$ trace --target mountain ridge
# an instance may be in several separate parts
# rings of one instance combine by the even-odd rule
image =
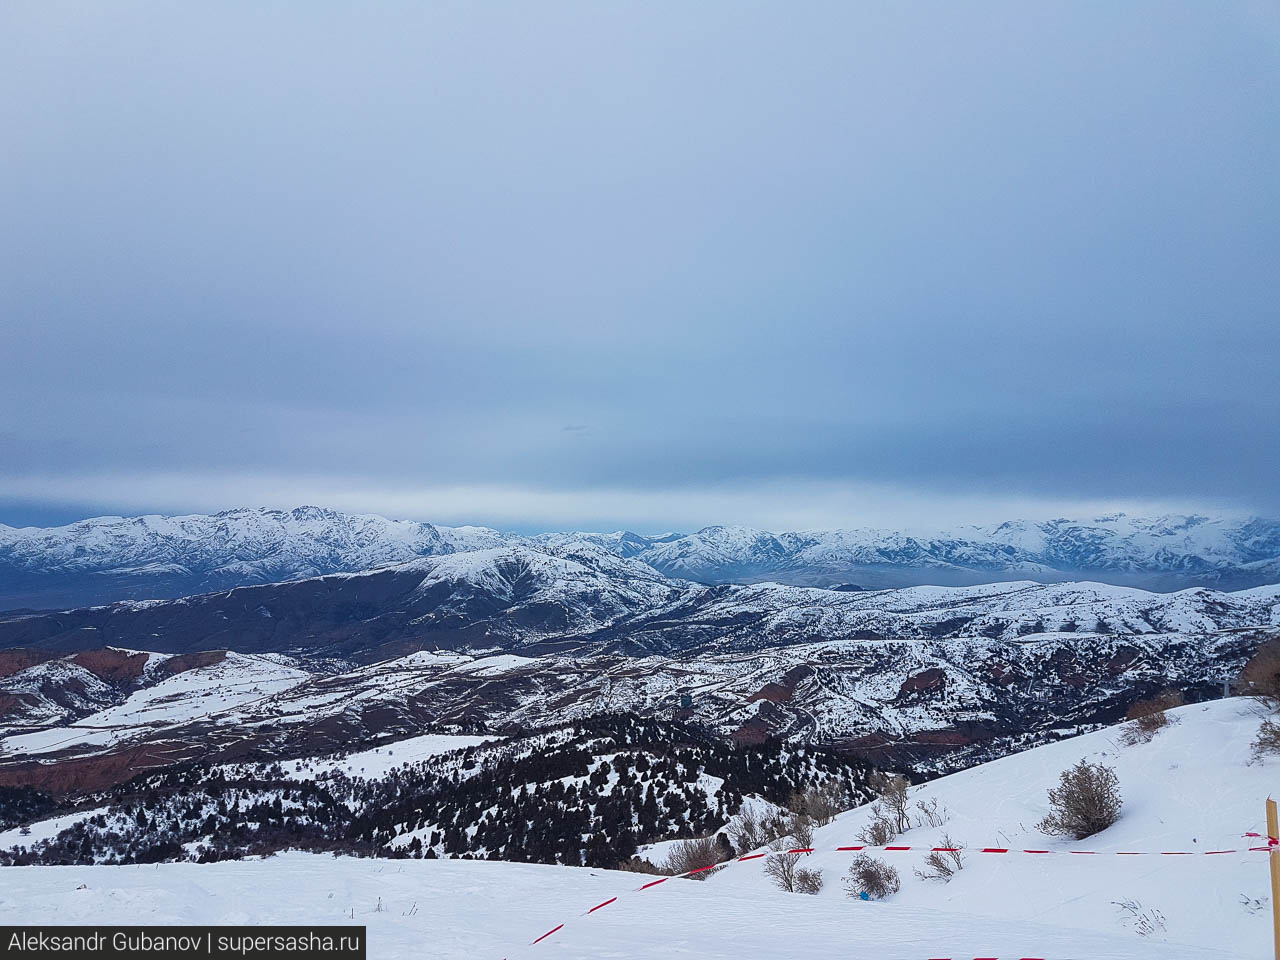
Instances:
[[[432,724],[518,728],[613,711],[688,716],[746,744],[769,738],[840,746],[860,755],[939,772],[1080,726],[1115,720],[1136,699],[1172,687],[1196,699],[1218,694],[1260,644],[1280,633],[1280,584],[1227,593],[1199,587],[1167,594],[1093,582],[1043,584],[1028,580],[968,587],[922,586],[884,591],[844,591],[779,584],[709,585],[668,578],[637,560],[620,558],[595,545],[571,542],[556,548],[519,544],[415,560],[384,568],[231,590],[167,601],[132,601],[56,613],[0,616],[0,649],[11,647],[0,694],[0,778],[99,776],[130,749],[152,764],[223,748],[240,750],[345,741]],[[135,651],[185,655],[205,672],[185,671],[160,691]],[[75,667],[131,663],[150,686],[100,685]],[[211,676],[204,707],[191,684]],[[223,670],[248,672],[234,683],[215,674]],[[112,730],[108,757],[96,738]],[[177,709],[174,723],[153,722]],[[126,694],[136,705],[120,713]]]
[[[666,576],[712,584],[775,581],[801,586],[903,587],[926,584],[961,586],[1018,578],[1045,582],[1093,580],[1165,591],[1201,586],[1232,590],[1280,581],[1280,520],[1176,515],[1148,518],[1116,514],[1085,520],[1011,521],[934,533],[907,533],[875,527],[774,533],[745,526],[710,525],[692,533],[557,532],[526,536],[475,526],[454,527],[302,506],[289,511],[243,508],[210,515],[98,517],[58,527],[0,527],[0,609],[78,607],[126,599],[167,599],[245,586],[377,568],[417,559],[515,545],[564,551],[587,545],[646,565]]]

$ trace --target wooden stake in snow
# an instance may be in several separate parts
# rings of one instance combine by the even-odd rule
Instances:
[[[1277,811],[1277,805],[1275,800],[1268,798],[1266,804],[1268,843],[1272,848],[1268,857],[1270,869],[1271,897],[1273,911],[1274,945],[1276,960],[1280,960],[1280,847],[1275,843],[1280,836],[1280,816]]]

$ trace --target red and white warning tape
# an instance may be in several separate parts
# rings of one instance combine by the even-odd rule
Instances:
[[[1266,837],[1267,845],[1230,849],[1186,851],[1123,851],[1061,850],[991,847],[953,847],[886,845],[852,845],[829,848],[839,852],[860,852],[867,851],[890,852],[939,852],[943,853],[1056,855],[1179,856],[1238,854],[1270,851],[1280,845],[1280,838]],[[817,848],[793,848],[745,855],[724,862],[711,864],[671,876],[664,876],[636,887],[632,892],[640,892],[675,879],[686,878],[732,864],[757,860],[771,856],[791,854],[810,854],[817,852]],[[586,910],[581,916],[587,916],[615,903],[620,897],[614,896]],[[535,945],[557,933],[566,925],[562,922],[533,940],[529,945]],[[1263,838],[1261,833],[1244,833],[1245,838]],[[972,960],[999,960],[999,958],[989,957]],[[1042,960],[1042,958],[1018,958],[1018,960]],[[930,960],[952,960],[952,958],[930,958]]]
[[[968,847],[887,846],[856,845],[835,847],[837,851],[859,852],[864,851],[897,852],[905,851],[984,854],[1077,855],[1112,855],[1123,856],[1154,855],[1167,856],[1212,855],[1270,851],[1277,841],[1271,840],[1269,845],[1229,849],[1186,851],[1113,851],[1028,849],[989,847],[982,848]],[[797,849],[790,851],[778,851],[794,853],[813,853],[812,849]]]

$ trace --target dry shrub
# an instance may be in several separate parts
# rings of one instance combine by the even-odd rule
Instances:
[[[1252,744],[1252,757],[1254,761],[1261,761],[1270,756],[1280,755],[1280,722],[1271,718],[1264,718],[1260,725],[1258,732]]]
[[[774,841],[774,845],[779,852],[773,852],[767,857],[763,871],[766,877],[784,892],[795,892],[796,884],[796,876],[799,869],[798,864],[801,858],[801,854],[786,853],[787,846],[780,841]]]
[[[944,835],[938,846],[949,849],[931,851],[924,861],[924,869],[914,871],[919,879],[949,881],[956,872],[963,868],[963,857],[961,851],[949,835]]]
[[[882,846],[890,843],[897,838],[894,822],[887,817],[883,809],[877,802],[871,805],[871,818],[867,825],[856,835],[864,844],[874,846]]]
[[[877,773],[872,780],[872,785],[879,795],[880,800],[893,824],[896,833],[903,833],[911,828],[909,813],[909,783],[905,777],[895,774]]]
[[[1126,745],[1148,742],[1162,729],[1178,721],[1166,712],[1185,703],[1183,695],[1177,691],[1165,691],[1149,699],[1136,701],[1129,709],[1126,715],[1128,722],[1121,728],[1120,741]]]
[[[1078,840],[1091,836],[1115,823],[1119,817],[1122,801],[1114,768],[1099,764],[1091,764],[1083,759],[1077,765],[1061,773],[1059,786],[1048,791],[1051,811],[1038,825],[1038,829],[1048,834],[1065,835]]]
[[[815,871],[808,871],[798,867],[801,858],[808,854],[787,852],[796,849],[811,849],[813,844],[813,820],[802,814],[794,814],[788,823],[789,833],[772,841],[771,846],[772,852],[765,862],[764,873],[777,886],[785,892],[816,892],[816,890],[800,889],[803,885],[812,883],[812,877],[802,878],[802,874],[812,875]],[[822,885],[819,876],[818,889]]]
[[[898,871],[883,861],[861,854],[851,862],[846,876],[842,881],[848,896],[856,898],[865,891],[869,898],[879,900],[898,892],[900,888],[900,881]]]
[[[838,781],[829,780],[803,791],[793,792],[788,805],[792,812],[810,817],[819,826],[824,826],[833,821],[836,815],[850,808],[847,791]]]
[[[663,872],[669,875],[679,875],[698,868],[725,861],[724,849],[713,836],[685,840],[673,846],[663,865]],[[691,879],[703,880],[714,871],[706,871],[694,875]]]
[[[949,819],[949,810],[944,806],[940,806],[937,797],[929,801],[919,800],[916,805],[921,814],[922,821],[932,827],[938,827],[944,825]]]
[[[786,828],[779,816],[761,816],[752,808],[744,805],[740,812],[726,829],[728,835],[735,849],[742,854],[765,846],[782,834]]]
[[[794,814],[788,824],[789,836],[794,842],[794,848],[812,848],[814,841],[814,822],[809,816],[802,814]]]
[[[794,886],[797,893],[808,894],[817,894],[823,887],[822,871],[805,868],[796,869]]]
[[[1255,654],[1242,669],[1237,682],[1242,695],[1254,697],[1273,709],[1280,707],[1280,640],[1268,640],[1259,647]]]
[[[649,860],[634,855],[632,858],[619,864],[618,869],[622,871],[654,875],[662,875],[663,871],[655,864]]]

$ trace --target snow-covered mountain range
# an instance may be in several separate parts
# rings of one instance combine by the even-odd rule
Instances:
[[[0,608],[74,606],[124,599],[171,598],[256,583],[290,580],[343,571],[356,571],[417,558],[500,545],[507,540],[495,531],[478,527],[446,527],[303,507],[288,511],[240,508],[212,515],[117,517],[100,517],[52,528],[16,528],[0,525]]]
[[[479,527],[452,527],[304,507],[292,510],[239,509],[208,516],[100,517],[54,528],[0,528],[0,609],[70,607],[116,600],[171,598],[239,586],[363,570],[420,558],[512,545],[563,550],[586,544],[625,559],[635,559],[668,576],[708,583],[741,583],[771,580],[798,585],[888,587],[922,584],[963,585],[1013,579],[1047,582],[1089,579],[1161,590],[1198,586],[1236,589],[1280,581],[1280,520],[1186,516],[1139,518],[1120,514],[1083,520],[1017,521],[922,535],[872,528],[776,533],[735,526],[711,526],[693,533],[646,536],[624,531],[610,533],[568,532],[526,537]]]
[[[1117,514],[1088,520],[1012,521],[990,526],[968,526],[948,532],[913,534],[877,529],[855,529],[774,534],[743,527],[709,527],[681,538],[663,538],[635,555],[668,574],[710,582],[747,582],[761,580],[827,586],[851,581],[863,586],[902,586],[924,583],[959,585],[1013,578],[1043,581],[1094,579],[1155,589],[1175,589],[1191,585],[1214,585],[1226,588],[1249,586],[1280,580],[1280,522],[1258,519],[1232,519],[1185,516],[1138,518]]]
[[[614,711],[687,716],[746,743],[777,735],[790,741],[841,745],[865,756],[911,762],[921,771],[953,769],[1084,725],[1116,719],[1134,700],[1171,686],[1195,697],[1214,695],[1266,638],[1280,636],[1280,585],[1228,592],[1198,588],[1166,594],[1098,583],[1013,583],[848,592],[778,584],[708,585],[668,578],[643,563],[576,541],[538,548],[521,544],[428,558],[355,574],[339,574],[166,601],[124,601],[100,608],[0,617],[0,704],[0,778],[64,777],[79,765],[98,776],[104,755],[133,752],[157,762],[251,747],[268,752],[326,749],[439,724],[520,729]],[[152,661],[100,653],[104,647],[152,651]],[[230,649],[227,658],[191,657]],[[218,671],[245,674],[234,682]]]
[[[706,585],[667,577],[640,560],[621,558],[596,545],[571,540],[554,546],[517,544],[414,560],[371,570],[253,586],[171,600],[132,601],[51,613],[17,613],[0,617],[0,648],[35,647],[71,652],[107,645],[169,653],[222,649],[370,663],[423,650],[518,653],[537,656],[568,651],[636,656],[755,651],[775,647],[844,640],[992,639],[1010,641],[1033,635],[1193,633],[1276,625],[1277,585],[1229,593],[1201,588],[1165,593],[1091,582],[1042,584],[1027,580],[967,587],[920,586],[893,590],[836,590],[771,583]]]

